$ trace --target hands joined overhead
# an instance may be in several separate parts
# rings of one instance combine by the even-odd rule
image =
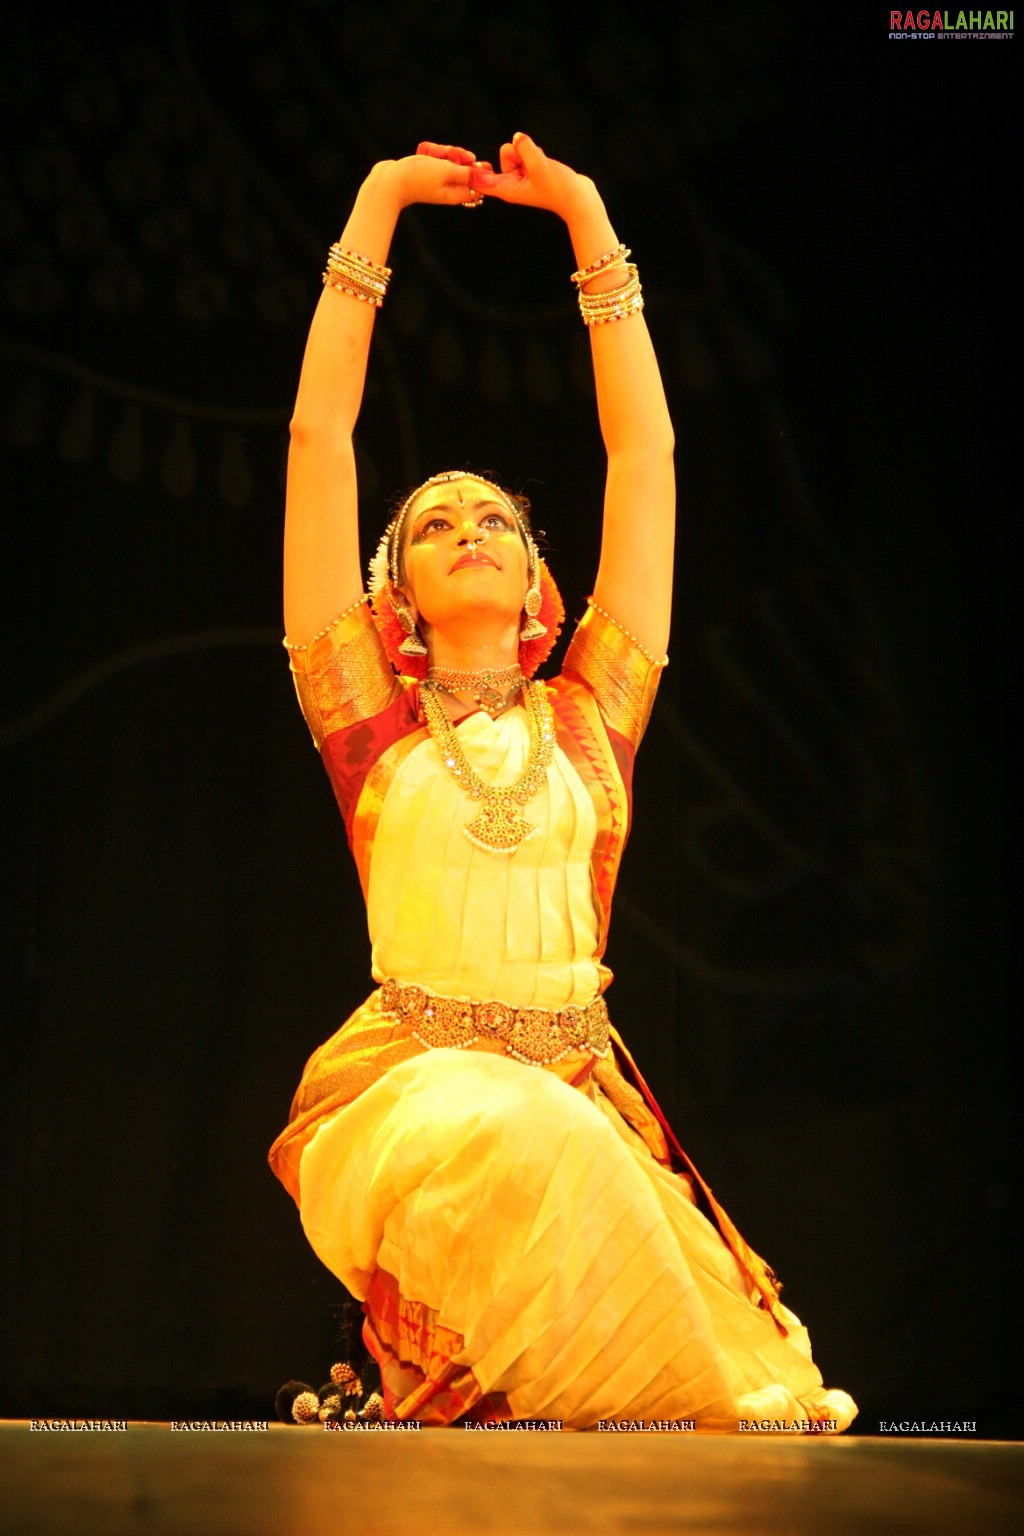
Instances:
[[[548,157],[528,135],[518,132],[499,151],[500,171],[496,172],[491,162],[478,160],[472,152],[461,147],[424,141],[418,146],[417,153],[390,163],[402,207],[417,203],[450,204],[476,208],[488,195],[504,202],[548,210],[567,219],[577,201],[593,184],[563,163]]]

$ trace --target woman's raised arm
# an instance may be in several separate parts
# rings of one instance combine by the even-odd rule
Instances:
[[[600,424],[608,461],[600,562],[594,593],[595,601],[638,639],[643,647],[658,658],[665,653],[670,625],[675,521],[674,435],[655,354],[642,314],[635,312],[628,318],[589,327]],[[526,134],[519,134],[500,151],[501,175],[476,166],[472,182],[481,192],[514,203],[550,209],[566,222],[580,271],[618,248],[619,242],[593,181],[545,155]],[[600,273],[584,285],[587,295],[606,291],[623,283],[622,264]]]
[[[353,434],[361,403],[376,306],[326,284],[309,330],[291,428],[287,483],[284,559],[284,616],[290,642],[304,645],[358,599],[363,587],[357,525],[357,494]],[[479,198],[469,183],[473,157],[468,151],[450,149],[443,155],[433,151],[375,165],[360,189],[338,246],[379,267],[385,264],[399,212],[414,202],[463,204]]]

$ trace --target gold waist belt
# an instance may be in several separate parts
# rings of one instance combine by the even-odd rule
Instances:
[[[575,1050],[604,1057],[609,1043],[609,1024],[606,1004],[601,996],[582,1007],[570,1004],[558,1010],[516,1007],[500,1001],[475,1002],[435,995],[421,986],[386,980],[380,988],[380,1009],[410,1026],[412,1036],[425,1047],[468,1048],[480,1041],[502,1041],[507,1054],[527,1064],[550,1066]]]

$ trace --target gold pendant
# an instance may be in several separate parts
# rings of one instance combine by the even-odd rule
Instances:
[[[502,797],[487,798],[478,815],[463,830],[470,841],[485,851],[502,854],[513,854],[523,842],[536,834],[537,828],[527,821],[513,800]]]

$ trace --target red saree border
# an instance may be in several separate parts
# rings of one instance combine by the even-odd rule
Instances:
[[[436,1311],[425,1304],[402,1296],[396,1277],[378,1267],[363,1305],[364,1315],[363,1341],[380,1368],[385,1417],[396,1422],[414,1420],[428,1425],[445,1426],[462,1419],[493,1421],[513,1418],[503,1393],[484,1394],[470,1367],[455,1360],[465,1349],[463,1336],[441,1324]]]

